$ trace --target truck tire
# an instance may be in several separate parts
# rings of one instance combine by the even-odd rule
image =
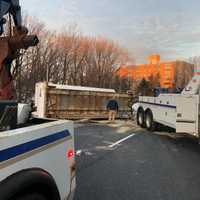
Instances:
[[[145,112],[141,109],[139,109],[137,113],[137,124],[143,128],[145,127],[144,113]]]
[[[14,198],[14,200],[47,200],[44,195],[37,193],[29,193],[31,194],[26,194],[19,196],[21,197]]]
[[[153,115],[151,111],[148,111],[145,116],[145,125],[147,129],[147,130],[151,131],[155,131],[156,127],[156,123],[153,119]]]

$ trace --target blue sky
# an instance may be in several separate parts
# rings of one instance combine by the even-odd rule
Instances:
[[[135,58],[137,63],[145,62],[147,55],[153,53],[160,53],[163,60],[186,59],[192,56],[200,56],[200,0],[102,0],[98,1],[94,0],[21,0],[22,7],[28,14],[33,15],[46,23],[49,28],[54,29],[61,30],[62,28],[71,24],[77,24],[81,32],[88,35],[97,36],[102,36],[110,38],[119,42],[122,46],[126,47]]]

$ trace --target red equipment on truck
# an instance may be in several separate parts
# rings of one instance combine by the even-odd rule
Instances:
[[[21,9],[19,5],[19,1],[14,0],[8,1],[0,0],[0,35],[3,34],[3,26],[6,22],[6,19],[2,17],[6,14],[11,14],[13,17],[14,25],[15,25],[12,32],[12,34],[13,35],[0,37],[0,100],[13,100],[14,98],[13,84],[12,81],[13,80],[11,72],[11,67],[13,60],[17,58],[19,55],[19,50],[22,49],[26,49],[32,46],[36,46],[37,45],[39,41],[36,35],[28,35],[28,29],[22,26],[21,13]]]
[[[16,127],[17,123],[17,109],[16,94],[14,90],[13,83],[13,78],[11,70],[12,66],[12,62],[18,57],[21,49],[26,49],[32,46],[36,46],[39,41],[37,35],[28,35],[28,29],[22,26],[21,11],[19,4],[19,0],[0,0],[0,59],[0,130],[7,129],[11,129]],[[11,17],[9,17],[10,23],[10,32],[9,36],[1,36],[4,32],[4,24],[6,24],[6,20],[3,16],[7,14],[13,17],[14,24],[14,28],[11,27]]]

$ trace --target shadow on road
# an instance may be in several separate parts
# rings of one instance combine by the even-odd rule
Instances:
[[[177,146],[185,148],[187,150],[195,152],[200,154],[200,145],[198,139],[199,138],[197,138],[185,133],[175,133],[173,129],[171,129],[161,127],[161,128],[156,131],[157,132],[150,133],[149,131],[149,134],[151,134],[155,135],[161,139],[164,140],[166,140],[172,144],[177,145]]]

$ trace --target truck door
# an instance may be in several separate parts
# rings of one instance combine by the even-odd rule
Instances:
[[[198,128],[199,124],[198,120],[199,116],[198,117],[199,109],[199,96],[195,95],[191,95],[193,96],[183,96],[177,97],[177,99],[176,106],[177,104],[176,113],[176,132],[183,133],[187,133],[191,134],[195,136],[198,136]]]

